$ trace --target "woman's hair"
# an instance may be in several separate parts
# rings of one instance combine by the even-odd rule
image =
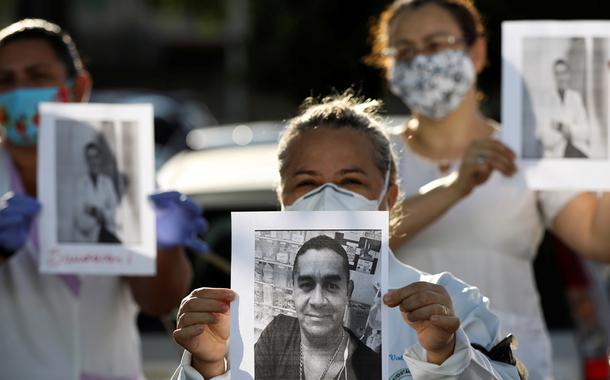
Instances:
[[[375,100],[361,100],[348,91],[341,95],[330,96],[319,100],[312,98],[307,98],[301,107],[302,113],[288,121],[287,126],[280,139],[278,149],[278,157],[280,176],[283,177],[290,160],[290,153],[296,139],[305,132],[322,128],[337,129],[347,129],[359,132],[368,138],[373,148],[375,164],[383,175],[389,171],[389,185],[396,183],[396,160],[390,143],[383,129],[381,119],[376,113],[382,103]],[[277,191],[281,192],[282,181]]]
[[[388,57],[383,54],[389,46],[389,28],[393,21],[404,11],[412,11],[428,5],[435,5],[448,11],[456,21],[462,31],[463,37],[467,46],[472,46],[478,37],[484,36],[486,32],[482,17],[476,8],[472,0],[396,0],[382,12],[378,19],[372,26],[370,30],[370,37],[372,41],[372,52],[365,58],[365,62],[373,66],[381,69],[387,71],[389,67]]]
[[[302,110],[300,114],[289,121],[285,130],[280,139],[278,149],[278,159],[280,176],[283,178],[290,160],[290,152],[298,137],[305,132],[322,128],[337,129],[346,129],[356,131],[366,136],[371,143],[374,151],[374,160],[377,167],[383,175],[389,171],[388,187],[392,185],[398,185],[396,158],[390,142],[382,126],[382,119],[376,114],[382,103],[376,100],[363,100],[353,95],[352,91],[347,91],[341,95],[326,97],[321,100],[310,98],[306,99],[302,106]],[[395,207],[391,210],[390,225],[391,234],[402,215],[400,207]],[[277,191],[280,195],[284,181],[280,181]]]
[[[0,47],[16,41],[27,40],[43,40],[49,44],[55,52],[66,68],[68,78],[73,79],[83,68],[83,64],[79,53],[71,37],[57,25],[42,19],[24,19],[6,27],[0,31]]]

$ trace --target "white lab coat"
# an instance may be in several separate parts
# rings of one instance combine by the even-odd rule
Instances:
[[[566,88],[563,101],[557,91],[553,91],[548,99],[548,103],[545,108],[548,113],[547,117],[541,120],[537,132],[537,136],[540,140],[543,146],[545,158],[563,158],[567,142],[563,134],[552,126],[556,123],[562,123],[569,131],[572,137],[572,142],[575,147],[582,151],[585,155],[590,156],[590,142],[591,136],[590,125],[585,108],[583,100],[579,92]]]
[[[389,355],[389,373],[391,379],[394,373],[397,379],[406,380],[410,379],[421,380],[441,379],[446,380],[467,380],[520,379],[515,366],[489,360],[486,356],[472,347],[470,343],[477,343],[489,350],[503,338],[499,334],[499,323],[497,318],[488,308],[488,300],[480,294],[477,288],[469,286],[448,273],[433,275],[426,274],[398,261],[392,252],[390,261],[389,288],[399,288],[417,281],[426,281],[443,285],[451,296],[456,314],[460,319],[461,325],[456,335],[456,344],[454,354],[441,365],[429,364],[426,359],[426,353],[419,343],[414,330],[405,323],[398,308],[390,309],[389,326],[383,326],[390,330]],[[203,380],[202,376],[192,367],[190,354],[185,351],[180,364],[171,380]],[[230,380],[230,371],[224,374],[209,380]]]
[[[87,208],[92,206],[101,211],[106,224],[106,228],[110,231],[116,233],[115,212],[118,205],[118,199],[111,178],[103,174],[98,174],[97,179],[97,183],[95,186],[89,174],[79,179],[76,186],[77,190],[75,196],[75,217],[74,242],[97,242],[101,226],[97,219],[86,212]]]
[[[95,379],[114,380],[143,380],[140,352],[140,341],[136,323],[138,309],[127,282],[117,276],[77,276],[80,283],[78,294],[74,293],[60,275],[38,273],[38,254],[35,242],[31,237],[26,245],[0,267],[0,380],[91,380]],[[11,186],[8,156],[0,144],[0,196],[13,188]]]

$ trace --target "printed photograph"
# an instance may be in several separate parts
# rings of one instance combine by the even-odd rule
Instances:
[[[56,159],[58,178],[57,185],[58,243],[125,244],[138,244],[141,240],[139,213],[139,205],[136,198],[140,181],[136,176],[138,172],[134,166],[137,159],[137,149],[133,149],[134,134],[137,126],[132,121],[116,121],[104,120],[88,122],[68,119],[58,119],[56,125]]]
[[[292,379],[305,378],[304,373],[315,374],[314,378],[327,379],[378,379],[381,374],[381,345],[380,270],[381,230],[256,230],[255,235],[254,335],[256,343],[254,347],[255,377],[262,379]]]
[[[522,38],[522,72],[524,84],[522,91],[522,157],[530,159],[593,159],[604,160],[608,158],[607,144],[608,134],[608,45],[609,39],[591,36],[583,37],[532,37]]]
[[[156,269],[156,247],[155,214],[148,197],[154,190],[153,112],[151,105],[139,104],[132,105],[43,103],[40,108],[41,125],[38,173],[39,197],[45,206],[40,218],[40,243],[41,251],[40,270],[45,273],[143,275],[154,274]]]

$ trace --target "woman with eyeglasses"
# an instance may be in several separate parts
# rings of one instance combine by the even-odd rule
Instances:
[[[524,361],[533,380],[551,379],[551,348],[534,279],[532,263],[546,226],[572,248],[586,257],[601,261],[610,261],[610,196],[605,193],[598,197],[593,193],[535,192],[527,189],[512,176],[517,170],[514,153],[498,140],[500,125],[484,116],[480,108],[475,78],[487,64],[485,32],[481,17],[471,0],[397,0],[382,13],[372,31],[374,42],[370,62],[384,70],[390,88],[413,112],[395,140],[399,147],[402,186],[405,196],[393,221],[395,230],[390,244],[400,260],[430,273],[449,271],[478,288],[492,300],[491,308],[500,317],[505,333],[512,332],[520,340],[516,355]]]

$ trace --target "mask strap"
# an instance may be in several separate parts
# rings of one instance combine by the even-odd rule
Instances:
[[[384,197],[386,196],[389,185],[390,174],[390,170],[388,169],[386,172],[384,180],[384,183],[382,191],[377,201],[377,205],[378,207],[380,206],[382,202]]]

